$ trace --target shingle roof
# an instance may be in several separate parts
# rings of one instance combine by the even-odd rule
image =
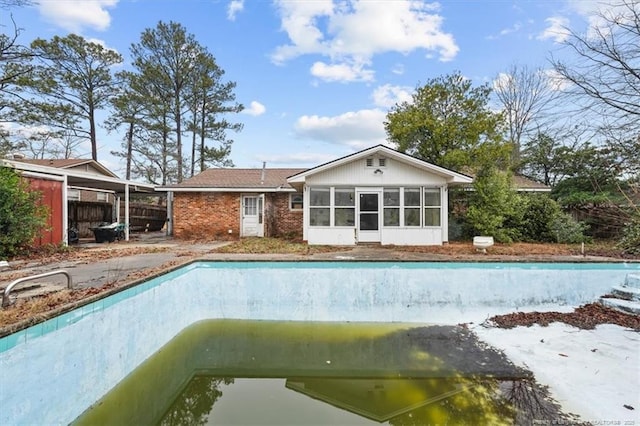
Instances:
[[[287,177],[301,172],[307,169],[288,168],[242,169],[238,168],[210,168],[195,176],[171,187],[176,189],[181,188],[288,188],[292,188],[286,181]]]
[[[525,177],[521,175],[513,175],[512,178],[513,183],[516,188],[523,191],[551,191],[550,187],[546,185]]]

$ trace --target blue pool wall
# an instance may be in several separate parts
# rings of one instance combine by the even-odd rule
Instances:
[[[102,299],[22,331],[0,339],[0,402],[0,424],[66,424],[73,420],[184,328],[200,320],[217,318],[312,321],[350,321],[448,323],[483,320],[490,314],[563,306],[569,307],[592,302],[618,284],[622,284],[627,273],[640,271],[640,264],[583,264],[401,263],[315,263],[235,263],[199,262]]]

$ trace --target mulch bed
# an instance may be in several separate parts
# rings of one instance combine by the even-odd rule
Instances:
[[[546,326],[554,322],[560,322],[568,324],[581,329],[591,329],[600,324],[613,324],[639,331],[640,331],[640,315],[627,314],[604,306],[597,303],[591,303],[577,308],[572,312],[567,313],[553,312],[519,312],[510,314],[494,316],[489,319],[489,323],[500,328],[513,328],[517,326],[530,326],[535,324]]]

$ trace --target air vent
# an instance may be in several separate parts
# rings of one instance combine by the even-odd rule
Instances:
[[[385,167],[386,165],[386,158],[380,158],[379,157],[378,162],[379,167]]]
[[[366,167],[373,167],[374,163],[374,159],[372,158],[367,158],[366,161]]]

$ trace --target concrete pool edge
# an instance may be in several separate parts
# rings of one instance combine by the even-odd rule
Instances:
[[[273,254],[250,253],[245,255],[232,254],[237,258],[226,258],[212,257],[210,254],[187,260],[155,272],[150,276],[128,280],[114,286],[110,284],[103,286],[104,290],[84,298],[57,307],[52,310],[0,327],[0,340],[6,337],[38,325],[55,318],[132,288],[141,285],[177,270],[198,263],[285,263],[289,262],[302,263],[324,263],[328,262],[345,263],[428,263],[444,264],[446,263],[459,264],[463,263],[474,264],[498,263],[509,264],[589,264],[599,265],[606,264],[616,265],[621,264],[640,265],[640,259],[617,259],[592,256],[575,256],[552,259],[535,259],[527,258],[497,259],[493,257],[481,258],[463,258],[455,259],[433,258],[423,260],[409,259],[391,259],[384,256],[372,259],[365,259],[339,255],[335,259],[327,258],[310,258],[299,255],[284,255],[278,258],[272,258]],[[0,353],[4,350],[0,346]]]

